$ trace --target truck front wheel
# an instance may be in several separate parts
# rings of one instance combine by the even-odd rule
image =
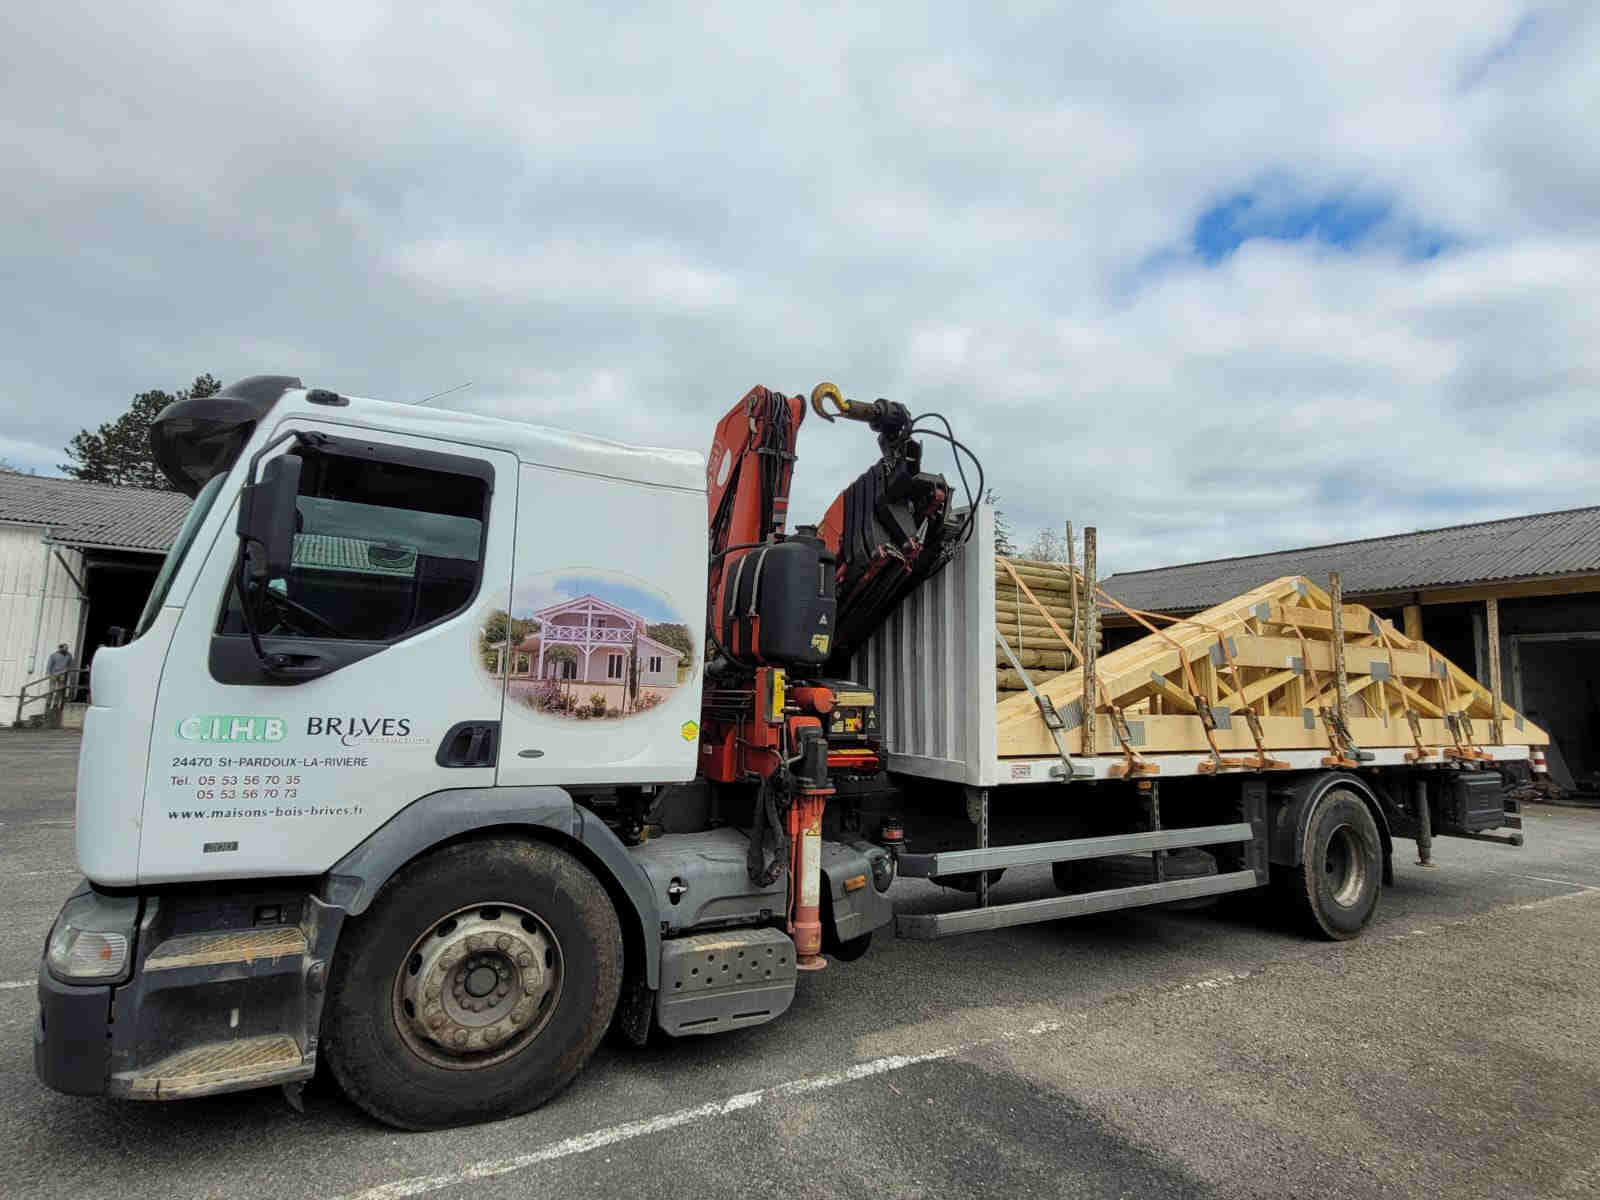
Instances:
[[[1312,934],[1335,940],[1353,939],[1369,924],[1375,912],[1381,891],[1383,858],[1377,825],[1362,798],[1349,788],[1333,787],[1318,799],[1308,821],[1299,866],[1273,868],[1274,879],[1304,927]]]
[[[465,841],[431,854],[397,873],[363,916],[346,927],[336,952],[324,1024],[324,1052],[336,1081],[353,1102],[380,1121],[406,1129],[439,1128],[508,1116],[531,1110],[561,1090],[587,1062],[611,1021],[620,988],[624,950],[618,918],[604,887],[579,861],[555,847],[532,841]]]

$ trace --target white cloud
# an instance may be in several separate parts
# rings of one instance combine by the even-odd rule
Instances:
[[[851,392],[944,412],[980,454],[1015,526],[1096,521],[1108,565],[1132,567],[1600,501],[1590,478],[1600,357],[1600,144],[1591,121],[1600,104],[1600,17],[1589,3],[1360,4],[846,6],[827,13],[733,4],[681,11],[572,6],[538,18],[525,6],[292,5],[240,14],[176,0],[131,10],[57,3],[0,17],[0,246],[14,303],[0,336],[6,453],[49,469],[74,429],[109,418],[137,389],[281,370],[345,390],[411,400],[470,379],[474,387],[441,401],[658,444],[704,447],[714,421],[754,383],[799,391],[828,376]],[[1212,268],[1185,254],[1194,221],[1213,204],[1254,188],[1268,210],[1349,195],[1387,209],[1382,227],[1357,248],[1252,241]],[[874,453],[862,430],[808,424],[801,436],[795,517],[819,512]],[[1407,260],[1407,230],[1449,237],[1437,259]]]

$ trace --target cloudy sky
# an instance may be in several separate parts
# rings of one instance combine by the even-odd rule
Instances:
[[[134,391],[212,374],[298,373],[310,384],[399,400],[473,382],[443,402],[658,444],[704,449],[715,420],[754,382],[794,392],[829,377],[851,394],[945,413],[978,453],[1014,527],[1097,523],[1109,566],[1127,569],[1600,502],[1600,391],[1600,4],[1422,0],[922,5],[389,5],[352,0],[241,6],[151,0],[135,7],[56,0],[0,16],[0,258],[7,266],[0,457],[48,470],[75,429],[116,415]],[[809,422],[802,432],[794,515],[819,512],[874,453],[864,430]]]

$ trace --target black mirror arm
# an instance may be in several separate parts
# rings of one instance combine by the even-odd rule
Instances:
[[[269,656],[262,645],[256,625],[246,578],[248,554],[241,552],[233,582],[239,598],[241,619],[250,641],[253,652],[264,671],[274,672],[273,656]],[[247,543],[252,539],[241,537],[241,541]],[[254,471],[254,460],[250,470]]]
[[[290,430],[272,439],[261,447],[249,460],[243,484],[248,486],[255,482],[259,463],[264,456],[283,442],[293,439],[301,446],[314,449],[326,443],[327,438],[324,434],[310,431]]]
[[[234,577],[234,585],[239,598],[241,619],[250,641],[253,653],[264,671],[270,674],[294,674],[284,670],[287,663],[283,656],[267,653],[262,645],[252,606],[248,579],[248,544],[253,540],[265,551],[266,547],[257,539],[240,533],[241,551],[238,569]],[[286,441],[295,440],[298,445],[313,449],[325,443],[326,436],[317,432],[290,430],[270,440],[252,455],[247,465],[243,486],[247,488],[255,483],[260,462],[270,451]]]

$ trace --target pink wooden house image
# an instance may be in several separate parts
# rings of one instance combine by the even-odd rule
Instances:
[[[645,618],[589,593],[532,612],[541,629],[512,647],[507,665],[512,691],[529,690],[538,680],[558,680],[571,684],[574,691],[585,699],[596,693],[604,694],[610,707],[623,709],[637,658],[639,696],[677,687],[683,652],[647,636]]]

